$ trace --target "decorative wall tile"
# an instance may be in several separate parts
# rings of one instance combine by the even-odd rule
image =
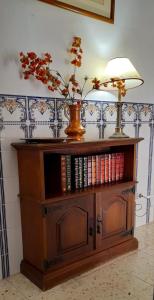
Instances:
[[[145,138],[144,139],[143,141],[139,143],[138,148],[138,182],[139,180],[138,186],[138,190],[145,195],[147,195],[147,191],[148,167],[148,159],[149,149],[150,131],[149,124],[143,124],[140,128],[140,136]]]
[[[147,199],[147,210],[146,223],[149,223],[151,217],[150,212],[151,214],[152,207],[154,207],[154,205],[152,206],[151,206],[154,201],[154,195],[152,191],[152,177],[152,173],[154,169],[154,160],[153,156],[154,150],[154,124],[152,119],[149,123],[150,132],[149,147],[148,170],[148,175],[147,192],[147,196],[150,196],[151,193],[153,196],[151,200],[151,198]]]
[[[152,113],[153,105],[151,104],[142,104],[140,105],[139,106],[139,118],[141,122],[149,122],[152,118]]]
[[[123,132],[130,137],[135,138],[136,136],[136,124],[134,123],[124,123],[123,126],[124,124],[123,128]]]
[[[132,103],[128,104],[130,103],[123,103],[122,112],[123,112],[122,115],[122,120],[124,121],[131,122],[135,122],[137,120],[138,116],[138,105]]]
[[[113,123],[114,124],[110,123],[106,123],[104,129],[104,136],[103,136],[105,139],[108,138],[114,133],[115,129],[115,124]]]
[[[5,247],[4,241],[2,244],[2,238],[7,237],[8,235],[7,229],[5,228],[0,230],[0,234],[1,238],[0,237],[1,245],[0,250],[1,262],[2,268],[5,268],[6,261],[4,261],[5,257],[4,256],[8,255],[8,247]],[[6,270],[5,271],[6,273]]]
[[[6,215],[6,220],[7,228],[8,230],[13,228],[18,230],[21,226],[21,222],[20,207],[20,201],[17,197],[16,195],[16,197],[17,199],[13,201],[5,203]]]
[[[22,240],[21,227],[17,229],[9,229],[7,230],[8,238],[8,249],[9,253],[10,269],[10,275],[15,274],[20,272],[20,264],[23,256],[22,245]]]
[[[2,159],[3,173],[3,177],[6,178],[12,177],[17,178],[18,178],[18,170],[17,155],[16,151],[11,151],[13,150],[4,152],[2,152]]]
[[[2,152],[0,151],[0,251],[1,269],[1,273],[3,278],[9,276],[10,272],[9,266],[9,262],[8,245],[8,240],[6,224],[6,218],[5,201],[4,186],[3,181],[3,177],[2,158]],[[0,148],[1,150],[1,142],[0,144]]]
[[[136,226],[140,226],[146,224],[146,208],[147,206],[146,199],[142,198],[137,198],[136,201],[136,210],[135,214]]]
[[[116,122],[116,118],[117,114],[116,104],[115,103],[111,103],[107,102],[108,103],[102,103],[102,117],[103,121],[112,122]]]
[[[18,194],[19,196],[19,178],[15,177],[6,177],[8,178],[3,178],[3,183],[5,194],[5,204],[16,201],[18,200],[19,202]]]
[[[1,259],[0,262],[0,281],[2,278],[2,268]]]
[[[64,100],[57,99],[56,103],[55,112],[55,120],[56,120],[59,122],[57,123],[62,122],[68,122],[69,120],[69,113],[68,106],[64,101]]]
[[[151,201],[153,209],[154,212],[154,154],[153,156],[154,150],[154,125],[153,123],[152,130],[152,142],[151,146],[153,151],[152,152],[151,157],[152,155],[151,160],[151,194],[152,196]]]
[[[54,127],[56,126],[52,123],[53,124],[48,123],[50,124],[41,124],[41,121],[38,125],[38,123],[32,124],[29,126],[29,137],[31,138],[42,137],[46,137],[51,138],[56,137],[54,133],[55,132]]]
[[[88,140],[93,139],[97,139],[101,138],[100,133],[99,124],[97,123],[88,123],[87,121],[85,128],[86,132],[85,134],[85,138],[90,139]]]
[[[1,151],[12,151],[15,149],[10,144],[18,141],[19,143],[19,139],[23,139],[24,138],[27,136],[27,132],[28,130],[27,125],[22,123],[18,124],[15,122],[12,124],[4,125],[2,130],[0,132],[1,147]]]
[[[24,96],[0,96],[0,120],[4,122],[12,122],[16,121],[21,122],[25,122],[27,118],[26,101],[26,97]]]
[[[3,201],[1,199],[0,206],[0,231],[6,230],[7,226],[6,228],[6,214],[5,207],[5,203],[1,202]],[[0,184],[2,184],[2,178],[0,181]]]
[[[2,278],[8,277],[10,274],[10,260],[9,253],[8,251],[3,255],[2,253],[1,258],[1,264],[2,270],[1,268],[2,274]],[[5,229],[3,233],[2,231],[3,235],[3,237],[7,237],[8,235]]]
[[[60,124],[59,122],[56,128],[56,131],[57,137],[66,137],[65,130],[67,128],[68,124],[68,122],[61,122]]]
[[[47,122],[53,122],[55,118],[55,100],[49,98],[49,99],[44,98],[28,97],[28,114],[30,122],[44,121]]]
[[[81,113],[82,120],[84,120],[84,121],[89,123],[92,122],[100,122],[102,113],[102,106],[100,102],[92,101],[86,101],[83,106],[83,109]]]

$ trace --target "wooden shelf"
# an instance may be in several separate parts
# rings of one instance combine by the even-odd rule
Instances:
[[[128,182],[122,181],[118,181],[120,182],[111,183],[107,183],[99,185],[97,185],[89,187],[83,189],[79,189],[74,191],[68,192],[60,192],[54,195],[51,196],[53,197],[47,197],[43,202],[42,200],[42,204],[46,204],[51,203],[62,200],[71,198],[75,196],[86,195],[93,193],[101,192],[105,191],[104,192],[109,189],[111,190],[126,189],[126,191],[128,186],[128,190],[131,186],[133,187],[135,186],[137,182],[135,181],[126,181]]]
[[[107,139],[91,140],[75,141],[71,141],[60,143],[48,143],[42,144],[40,143],[36,144],[16,143],[12,143],[12,146],[16,148],[17,149],[27,150],[29,149],[34,150],[38,149],[42,151],[49,151],[50,153],[54,153],[65,154],[69,152],[69,154],[81,153],[85,153],[101,151],[104,148],[116,146],[129,145],[133,145],[143,140],[143,138],[126,138],[124,139]]]

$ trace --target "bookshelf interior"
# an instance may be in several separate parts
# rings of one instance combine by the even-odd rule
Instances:
[[[78,152],[73,154],[63,154],[65,153],[57,154],[48,152],[44,152],[43,158],[44,172],[44,177],[45,199],[53,198],[51,196],[61,195],[65,192],[72,193],[77,190],[81,189],[82,190],[89,189],[93,186],[94,187],[98,186],[103,189],[105,185],[112,186],[115,184],[126,182],[133,181],[134,171],[134,157],[132,154],[134,150],[132,145],[126,145],[128,146],[115,147],[117,146],[112,147],[108,147],[97,152],[90,152],[82,153]],[[106,182],[97,182],[93,184],[86,184],[84,187],[84,184],[78,187],[71,187],[70,190],[63,191],[61,185],[61,181],[62,177],[67,175],[62,174],[61,165],[61,159],[69,156],[70,162],[69,170],[71,179],[73,184],[73,178],[74,166],[72,166],[72,162],[74,158],[81,159],[82,160],[81,164],[82,172],[82,180],[84,180],[84,176],[88,177],[88,171],[85,175],[84,168],[85,158],[89,158],[96,157],[102,159],[103,156],[116,154],[118,153],[122,153],[124,157],[124,164],[123,177],[117,181],[116,179]],[[97,164],[96,166],[96,170],[90,170],[91,174],[92,173],[97,171]],[[112,158],[111,160],[111,170],[112,168]],[[116,161],[115,163],[115,170],[116,168]],[[86,166],[88,163],[86,160]],[[103,170],[99,170],[100,173]],[[98,161],[98,165],[99,163],[101,161]],[[104,166],[105,168],[105,161]],[[79,170],[76,171],[79,172]],[[111,172],[112,174],[112,169]]]
[[[45,142],[40,140],[34,144],[29,141],[25,143],[17,143],[11,145],[17,150],[19,174],[20,199],[23,245],[23,259],[21,263],[21,272],[39,287],[43,290],[48,289],[66,279],[99,263],[137,248],[138,242],[134,235],[135,188],[136,184],[136,146],[143,138],[129,138],[125,139],[114,139],[76,142],[72,141]]]

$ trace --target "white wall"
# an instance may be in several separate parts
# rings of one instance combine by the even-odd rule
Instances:
[[[111,58],[118,56],[125,56],[129,58],[145,80],[145,84],[141,87],[128,92],[126,99],[130,101],[139,102],[153,102],[153,89],[154,69],[153,64],[154,42],[154,20],[153,16],[154,8],[154,0],[116,0],[115,15],[115,23],[113,25],[71,12],[34,0],[0,0],[0,93],[48,96],[52,95],[39,83],[22,80],[19,75],[18,53],[21,51],[27,51],[34,50],[39,54],[42,52],[47,51],[53,54],[54,62],[54,67],[66,75],[70,67],[66,62],[67,55],[66,50],[70,44],[73,36],[77,35],[81,37],[83,41],[84,56],[82,68],[80,72],[82,76],[87,75],[92,76],[96,75],[98,76],[102,75],[103,69],[106,62]]]

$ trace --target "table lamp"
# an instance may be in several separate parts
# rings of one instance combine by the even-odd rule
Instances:
[[[106,67],[105,70],[104,77],[105,79],[102,84],[103,86],[103,90],[110,90],[108,91],[117,90],[118,92],[117,111],[116,126],[114,134],[109,138],[125,138],[129,137],[123,132],[122,124],[121,126],[122,110],[122,99],[126,94],[127,90],[139,86],[144,82],[143,80],[128,58],[114,58],[108,62]]]

